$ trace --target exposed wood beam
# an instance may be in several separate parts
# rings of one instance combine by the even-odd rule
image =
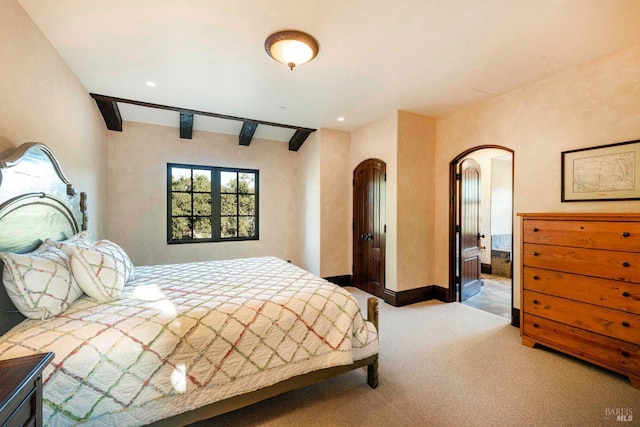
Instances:
[[[244,121],[239,137],[239,144],[245,146],[249,146],[252,139],[257,129],[258,123],[251,121]]]
[[[264,125],[293,129],[305,129],[311,132],[315,131],[317,129],[305,128],[297,126],[259,120],[252,119],[209,112],[177,107],[168,106],[132,100],[91,93],[91,96],[97,100],[104,100],[119,103],[125,103],[144,107],[168,110],[182,112],[211,117],[229,120],[242,121],[250,121]]]
[[[289,151],[297,151],[301,147],[308,137],[314,130],[302,128],[298,128],[292,137],[289,142]]]
[[[108,129],[122,131],[122,121],[117,104],[122,103],[146,107],[180,112],[181,116],[181,127],[180,134],[181,138],[191,138],[193,121],[193,115],[198,115],[228,120],[243,121],[243,126],[239,136],[241,145],[249,145],[254,133],[258,125],[262,125],[292,129],[296,129],[295,133],[289,142],[289,150],[293,151],[297,151],[302,145],[311,133],[316,131],[316,129],[246,118],[190,109],[170,106],[126,99],[91,93],[90,95],[96,100],[104,119],[107,124]],[[183,130],[183,120],[190,121],[190,125],[186,124]],[[191,131],[187,133],[188,126]]]
[[[180,138],[185,139],[192,139],[193,129],[193,124],[194,118],[193,114],[180,111]]]
[[[115,101],[106,99],[99,99],[94,97],[94,98],[101,113],[108,129],[114,131],[122,131],[122,120],[117,103]]]

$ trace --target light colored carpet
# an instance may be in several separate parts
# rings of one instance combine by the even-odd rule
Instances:
[[[368,387],[364,370],[354,371],[197,424],[203,426],[471,426],[575,426],[640,425],[640,390],[634,389],[625,377],[550,350],[522,346],[518,329],[510,325],[507,319],[460,304],[431,301],[398,308],[380,302],[380,385],[376,390]],[[633,422],[617,422],[609,416],[614,410],[632,412]],[[368,295],[354,288],[349,288],[364,308]]]

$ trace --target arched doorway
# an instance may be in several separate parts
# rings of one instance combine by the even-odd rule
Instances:
[[[385,226],[386,163],[378,159],[369,159],[364,161],[354,170],[353,185],[353,285],[373,295],[383,298],[385,289]]]
[[[520,320],[514,315],[513,302],[513,265],[512,260],[513,236],[513,177],[514,165],[513,150],[498,145],[486,145],[472,148],[458,155],[450,164],[450,227],[449,300],[461,302],[510,319],[514,325]]]

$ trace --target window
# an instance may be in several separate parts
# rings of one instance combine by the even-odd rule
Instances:
[[[175,164],[167,164],[168,195],[167,200],[168,222],[167,243],[207,242],[237,240],[258,240],[258,171],[254,170]]]

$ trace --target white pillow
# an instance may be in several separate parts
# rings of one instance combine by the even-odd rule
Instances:
[[[82,291],[72,276],[69,264],[69,257],[60,249],[44,244],[34,252],[24,254],[0,253],[0,259],[4,262],[3,283],[8,295],[16,307],[24,316],[34,319],[50,319],[62,313],[78,298],[82,295]]]
[[[113,242],[106,240],[101,240],[94,243],[93,246],[73,245],[68,246],[71,253],[71,270],[78,284],[87,295],[98,301],[107,301],[118,299],[126,282],[133,276],[134,270],[133,264],[123,249]]]
[[[88,230],[83,230],[76,234],[65,240],[59,241],[55,241],[49,238],[46,239],[43,245],[54,246],[58,248],[63,250],[65,249],[64,245],[68,245],[79,244],[87,246],[91,246],[90,233]],[[69,255],[71,254],[67,251],[64,252]]]

